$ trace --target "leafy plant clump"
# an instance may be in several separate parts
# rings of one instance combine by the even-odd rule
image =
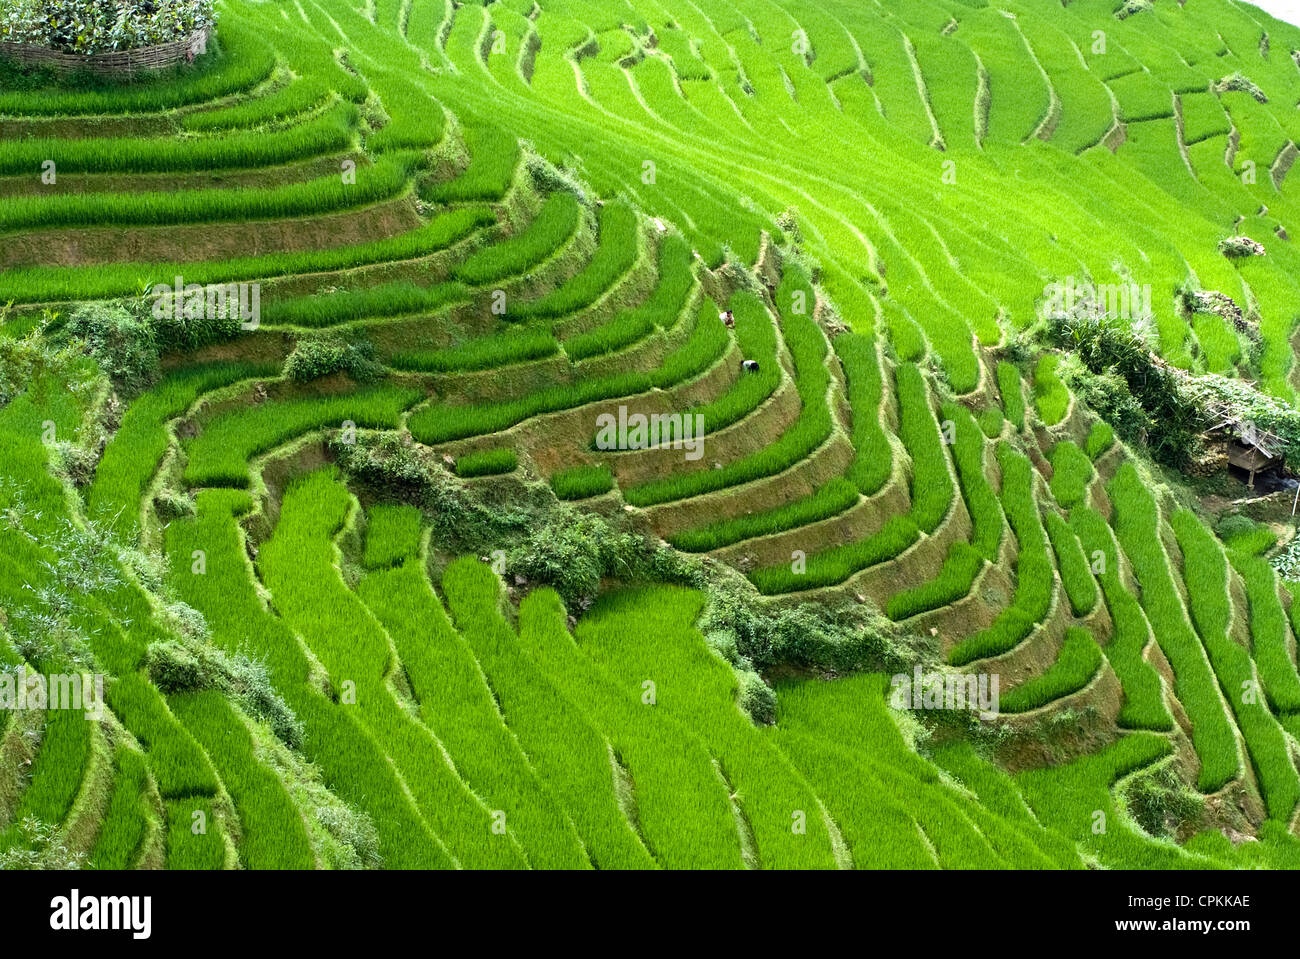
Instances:
[[[570,609],[585,609],[595,597],[604,579],[677,583],[697,587],[704,586],[704,577],[698,561],[639,534],[615,529],[601,516],[581,513],[567,506],[559,506],[507,554],[507,573],[521,577],[531,585],[548,585],[556,590]]]
[[[123,4],[114,0],[8,0],[0,9],[0,41],[26,44],[77,54],[94,54],[165,43],[181,39],[214,22],[213,0],[145,0],[132,4]]]
[[[1238,72],[1224,77],[1214,85],[1217,93],[1230,92],[1241,92],[1246,93],[1261,103],[1268,103],[1268,97],[1252,79]]]
[[[285,361],[284,373],[290,380],[300,383],[310,382],[340,372],[345,373],[356,382],[372,382],[384,376],[384,368],[375,359],[375,347],[367,340],[349,341],[337,333],[308,335],[298,341],[294,350]]]
[[[1194,445],[1201,413],[1183,388],[1183,378],[1154,354],[1136,331],[1113,319],[1061,316],[1051,319],[1048,338],[1077,355],[1081,370],[1062,363],[1060,372],[1078,396],[1113,427],[1123,440],[1136,443],[1145,441],[1153,459],[1170,466],[1182,466]]]
[[[127,393],[133,395],[143,391],[157,379],[160,367],[159,351],[153,327],[120,304],[91,303],[78,308],[67,321],[66,330],[69,337],[84,344],[86,350],[98,363],[102,371]]]
[[[149,677],[161,692],[169,694],[216,689],[233,697],[247,713],[267,723],[278,738],[292,748],[300,748],[305,736],[305,727],[275,689],[264,664],[242,654],[230,657],[215,646],[192,641],[168,641],[151,644],[146,651],[145,664]]]

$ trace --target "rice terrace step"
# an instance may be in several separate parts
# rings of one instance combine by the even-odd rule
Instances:
[[[132,870],[1085,870],[1254,870],[1300,867],[1300,400],[1295,346],[1300,315],[1300,184],[1287,173],[1300,147],[1300,27],[1241,0],[310,0],[0,0],[0,870]],[[60,891],[68,931],[109,916],[88,878]],[[1125,887],[1112,917],[1182,905],[1178,887]],[[47,692],[74,675],[102,692],[93,714]],[[1201,908],[1249,909],[1235,893]]]

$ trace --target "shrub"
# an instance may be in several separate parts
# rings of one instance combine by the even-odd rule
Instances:
[[[1277,536],[1267,525],[1257,522],[1242,514],[1232,514],[1220,518],[1215,527],[1215,532],[1228,547],[1236,552],[1251,556],[1256,556],[1268,551],[1276,544]]]
[[[146,652],[144,665],[149,678],[158,689],[167,695],[214,690],[230,695],[251,715],[266,722],[279,739],[292,748],[301,747],[305,728],[272,684],[266,665],[241,653],[230,657],[218,646],[206,643],[167,641],[150,644]]]
[[[345,373],[356,382],[371,382],[384,376],[384,368],[374,360],[375,350],[373,344],[366,340],[348,340],[338,334],[327,333],[308,335],[298,340],[293,351],[286,360],[283,371],[287,378],[298,383],[306,383],[340,372]]]
[[[34,45],[77,54],[91,54],[167,43],[187,37],[195,31],[214,22],[213,0],[171,0],[167,2],[145,2],[128,6],[108,0],[18,0],[8,0],[0,10],[0,41]]]
[[[601,516],[577,512],[573,507],[564,506],[549,514],[529,529],[525,538],[507,553],[507,574],[524,578],[531,586],[544,585],[554,588],[570,609],[585,609],[599,590],[602,578],[615,577],[627,582],[648,581],[667,581],[700,587],[703,583],[697,560],[685,557],[665,546],[657,546],[647,537],[616,530]]]
[[[1052,318],[1048,333],[1053,342],[1076,353],[1086,373],[1101,379],[1092,382],[1082,373],[1071,376],[1072,383],[1079,383],[1081,398],[1128,442],[1145,440],[1155,460],[1176,467],[1184,462],[1199,428],[1199,414],[1195,404],[1189,399],[1182,379],[1152,353],[1138,333],[1117,319],[1058,316]]]
[[[147,388],[159,374],[159,354],[154,329],[120,304],[93,303],[82,306],[71,314],[66,329],[69,335],[85,342],[87,350],[104,372],[129,394],[135,394]]]
[[[741,711],[749,715],[753,722],[760,725],[771,725],[775,723],[777,710],[777,698],[773,689],[754,671],[740,669],[737,673],[738,685],[737,704]]]

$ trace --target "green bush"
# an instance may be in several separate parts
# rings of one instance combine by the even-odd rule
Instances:
[[[144,390],[157,378],[159,371],[159,354],[154,328],[119,304],[90,303],[79,308],[71,314],[66,327],[69,336],[84,341],[87,350],[107,375],[126,392],[133,395]]]
[[[366,340],[347,340],[341,334],[312,334],[299,339],[285,363],[283,373],[289,379],[298,383],[307,383],[337,373],[345,373],[357,383],[372,382],[384,376],[384,367],[374,360],[375,350],[373,344]]]

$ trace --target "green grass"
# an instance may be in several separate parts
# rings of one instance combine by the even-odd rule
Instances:
[[[1018,368],[1010,362],[1000,361],[997,366],[996,373],[1005,416],[1018,431],[1024,428],[1025,407],[1022,382]]]
[[[1089,458],[1094,461],[1110,449],[1114,442],[1114,432],[1112,427],[1104,421],[1098,420],[1091,428],[1085,444],[1085,450]]]
[[[365,289],[324,293],[268,302],[262,309],[261,322],[269,327],[284,326],[319,328],[339,325],[358,320],[412,314],[432,314],[457,301],[467,298],[468,290],[460,283],[443,283],[426,287],[407,280],[398,280]]]
[[[384,626],[394,642],[418,700],[421,717],[456,758],[456,764],[469,785],[506,816],[506,824],[519,839],[531,865],[540,868],[583,868],[589,864],[579,837],[556,793],[542,781],[504,717],[469,644],[456,632],[416,558],[397,567],[365,576],[358,586],[358,595]]]
[[[173,870],[218,870],[224,868],[227,847],[225,834],[220,821],[216,817],[212,801],[194,798],[169,800],[165,803],[166,825],[166,868]]]
[[[1078,691],[1086,686],[1096,674],[1102,661],[1102,655],[1097,643],[1087,630],[1072,627],[1067,630],[1057,659],[1046,671],[1024,682],[1000,696],[999,706],[1002,712],[1016,713],[1038,708]]]
[[[104,299],[133,295],[160,282],[171,285],[178,274],[188,283],[206,284],[346,269],[357,266],[422,257],[441,250],[494,220],[489,212],[479,206],[447,211],[414,230],[367,243],[294,253],[282,252],[196,263],[144,263],[104,264],[64,267],[38,266],[6,271],[0,279],[0,298],[31,302],[77,299]]]
[[[1049,426],[1057,424],[1065,418],[1070,402],[1070,393],[1061,381],[1056,371],[1061,359],[1059,354],[1049,353],[1043,355],[1036,366],[1034,378],[1034,393],[1036,406],[1040,417],[1044,423]]]
[[[986,561],[996,561],[1003,530],[1002,509],[984,471],[984,435],[967,409],[957,403],[945,403],[941,411],[945,421],[953,423],[956,439],[952,451],[967,508],[972,520],[973,531],[970,543],[959,542],[951,548],[939,573],[934,579],[915,587],[901,591],[890,598],[886,606],[887,616],[897,621],[952,603],[969,594]]]
[[[313,110],[328,97],[328,89],[325,83],[313,76],[291,80],[272,93],[220,109],[195,112],[185,115],[181,122],[183,128],[192,132],[209,132],[255,127],[269,124]]]
[[[403,504],[378,503],[367,510],[367,524],[363,563],[366,569],[377,569],[396,565],[417,554],[420,547],[422,516],[418,508]]]
[[[304,757],[318,766],[326,786],[370,817],[378,833],[380,858],[388,868],[426,868],[450,865],[450,860],[429,831],[389,759],[351,711],[321,695],[318,687],[307,684],[311,666],[298,638],[281,617],[272,614],[256,591],[237,518],[253,506],[248,493],[236,490],[210,490],[197,495],[197,517],[173,521],[166,530],[166,551],[171,581],[181,598],[204,615],[215,643],[228,653],[241,652],[265,662],[275,687],[305,726]],[[192,574],[193,552],[201,548],[210,561],[204,575]]]
[[[793,307],[797,293],[803,293],[808,304],[812,303],[806,276],[799,270],[787,270],[776,296],[782,331],[794,361],[796,386],[802,404],[799,417],[791,427],[767,447],[743,458],[727,463],[720,469],[672,475],[627,489],[623,494],[629,504],[644,507],[704,494],[779,473],[809,455],[826,440],[833,428],[827,400],[830,375],[825,365],[828,347],[825,335],[809,313],[799,313]]]
[[[325,671],[334,697],[353,713],[387,755],[406,784],[420,814],[450,855],[466,867],[518,868],[525,863],[521,852],[506,836],[492,833],[491,813],[443,758],[441,747],[430,731],[404,708],[387,681],[392,654],[388,635],[344,582],[336,564],[334,538],[353,507],[351,496],[329,468],[299,476],[288,486],[275,534],[261,546],[257,567],[285,622],[297,632]]]
[[[1159,536],[1160,517],[1154,500],[1132,463],[1124,463],[1107,487],[1116,511],[1115,532],[1132,565],[1141,589],[1141,600],[1157,640],[1174,670],[1176,694],[1186,710],[1193,727],[1193,744],[1202,764],[1197,783],[1204,792],[1213,792],[1238,775],[1239,761],[1234,734],[1202,644],[1192,629],[1171,574],[1168,559]]]
[[[1292,642],[1286,614],[1279,596],[1277,576],[1266,560],[1235,551],[1230,552],[1231,564],[1241,577],[1247,593],[1254,659],[1262,685],[1270,706],[1279,714],[1300,712],[1300,681],[1291,652]]]
[[[1281,728],[1260,698],[1249,653],[1230,636],[1233,615],[1229,591],[1229,567],[1223,551],[1210,532],[1189,510],[1179,510],[1171,519],[1184,560],[1184,573],[1192,618],[1207,651],[1219,684],[1240,728],[1271,818],[1287,822],[1300,796],[1300,782]],[[1298,688],[1294,669],[1285,650],[1285,617],[1274,593],[1276,609],[1260,610],[1252,606],[1251,626],[1255,641],[1255,657],[1261,679],[1266,675],[1271,643],[1279,637],[1266,635],[1270,628],[1281,627],[1282,655],[1290,674],[1288,692],[1293,694]],[[1267,589],[1274,589],[1271,568],[1263,564],[1268,574]],[[1268,702],[1276,707],[1276,698],[1270,694]]]
[[[886,432],[881,423],[881,408],[885,385],[875,344],[871,338],[857,333],[847,333],[833,339],[833,346],[844,372],[852,415],[852,439],[856,454],[849,476],[863,495],[870,495],[878,491],[891,476],[893,461],[893,452]]]
[[[345,151],[354,145],[359,114],[354,104],[339,102],[318,117],[281,130],[258,130],[219,136],[195,136],[185,139],[92,138],[88,139],[31,139],[13,140],[0,149],[0,174],[16,174],[38,170],[44,160],[53,160],[59,173],[141,173],[256,168]],[[357,186],[365,177],[365,170],[357,170]]]
[[[355,184],[344,183],[338,175],[332,174],[309,181],[265,187],[224,190],[200,189],[161,192],[64,194],[50,197],[13,197],[0,201],[0,231],[65,226],[133,226],[234,221],[300,217],[362,207],[398,197],[407,189],[415,160],[408,154],[378,160],[373,166],[358,170]]]
[[[1050,485],[1053,496],[1060,505],[1067,510],[1086,501],[1089,483],[1094,475],[1090,458],[1073,442],[1067,440],[1059,443],[1052,448],[1049,458],[1053,469],[1053,473]]]
[[[485,126],[472,126],[465,129],[464,136],[470,155],[469,165],[460,175],[450,180],[430,185],[421,190],[421,197],[432,203],[450,203],[500,200],[510,188],[520,161],[519,143],[503,129]]]
[[[488,567],[471,556],[453,562],[444,573],[442,583],[452,618],[471,647],[505,715],[512,716],[514,731],[538,773],[566,807],[595,867],[605,869],[650,867],[654,862],[618,805],[606,742],[578,708],[546,679],[535,664],[522,654],[517,637],[500,613],[500,583]]]
[[[696,282],[692,267],[692,254],[688,243],[680,236],[673,234],[665,237],[660,243],[656,285],[647,300],[637,308],[620,312],[608,322],[586,332],[574,334],[564,340],[564,351],[573,362],[608,354],[627,347],[645,338],[656,328],[666,330],[675,325],[686,308],[688,298]]]
[[[131,404],[114,436],[105,449],[86,496],[88,516],[95,520],[108,523],[127,539],[132,539],[139,526],[140,500],[169,445],[166,427],[167,421],[184,413],[202,394],[269,370],[242,363],[216,363],[187,367],[170,374],[158,385]]]
[[[614,485],[614,479],[610,467],[606,464],[579,466],[557,472],[551,478],[551,485],[557,497],[562,500],[576,500],[587,499],[610,491]]]
[[[463,478],[497,475],[513,472],[518,466],[518,457],[512,449],[500,448],[468,454],[459,458],[455,465],[456,474]]]
[[[519,327],[500,333],[472,339],[456,345],[434,350],[402,352],[395,355],[390,362],[396,369],[436,373],[442,373],[485,370],[554,356],[560,351],[559,343],[548,329],[541,327]]]
[[[1013,603],[999,614],[991,626],[961,641],[949,651],[948,663],[959,666],[1009,651],[1021,642],[1048,613],[1054,594],[1053,568],[1034,492],[1034,473],[1029,460],[1002,441],[997,446],[997,458],[1003,472],[1002,506],[1019,545],[1016,573],[1017,583]]]
[[[1058,569],[1073,612],[1077,616],[1085,616],[1095,608],[1098,597],[1097,583],[1093,576],[1090,565],[1078,539],[1064,519],[1054,512],[1048,512],[1045,518],[1045,524],[1056,558]]]
[[[536,217],[522,232],[502,241],[482,247],[461,261],[453,270],[453,278],[472,285],[481,285],[500,280],[524,272],[558,250],[579,228],[581,221],[581,208],[574,196],[568,193],[554,193],[546,199]]]
[[[315,867],[315,859],[302,817],[277,775],[257,759],[252,738],[237,713],[218,690],[171,696],[170,705],[187,729],[206,749],[234,803],[241,827],[237,847],[240,862],[248,869],[310,869]]]
[[[576,273],[566,279],[558,288],[536,300],[528,301],[507,312],[511,318],[557,317],[572,313],[589,306],[614,287],[618,280],[632,268],[638,257],[638,221],[636,211],[625,202],[606,203],[598,213],[599,230],[598,245],[590,260]]]
[[[89,858],[91,868],[114,870],[128,869],[132,866],[144,840],[148,827],[146,812],[148,773],[145,757],[138,751],[124,747],[117,750],[114,757],[114,777],[113,788],[95,844]]]
[[[188,486],[245,486],[249,483],[248,461],[254,456],[305,433],[323,429],[342,430],[348,421],[360,428],[395,428],[400,412],[419,400],[420,393],[408,387],[376,386],[338,395],[270,402],[224,412],[205,425],[201,433],[187,444],[188,461],[183,480]]]
[[[123,85],[107,83],[88,89],[70,90],[62,86],[7,92],[0,96],[0,111],[7,115],[97,115],[156,111],[231,95],[248,89],[268,78],[276,66],[275,53],[236,18],[229,18],[222,30],[219,52],[214,51],[192,71],[164,72],[156,81]]]
[[[728,520],[723,520],[669,536],[669,542],[678,549],[693,553],[709,552],[751,538],[769,535],[796,528],[838,515],[858,503],[860,498],[858,487],[848,479],[842,477],[833,480],[821,487],[811,495],[785,505]]]

